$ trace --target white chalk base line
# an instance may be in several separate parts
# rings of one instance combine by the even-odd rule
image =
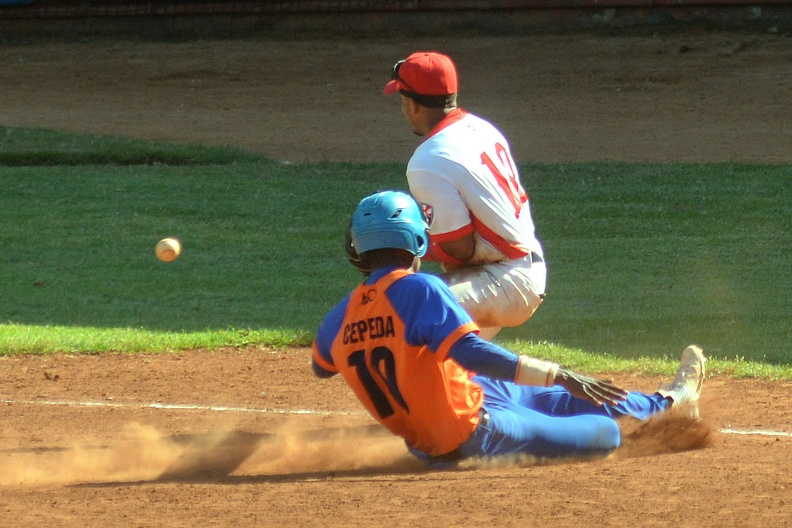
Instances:
[[[722,428],[719,432],[727,434],[747,435],[751,435],[783,437],[788,437],[792,438],[792,433],[788,432],[767,430],[760,429],[754,430],[750,430],[727,428]]]
[[[180,410],[198,410],[216,412],[256,413],[267,414],[283,414],[329,416],[361,416],[367,414],[361,411],[353,411],[301,409],[231,407],[209,405],[187,404],[149,403],[148,404],[87,401],[61,401],[39,400],[0,400],[0,404],[11,405],[32,405],[55,406],[126,408]],[[792,433],[788,432],[759,429],[747,429],[723,428],[719,432],[726,434],[784,437],[792,438]]]
[[[37,400],[0,400],[0,404],[6,404],[55,406],[126,408],[143,408],[177,410],[200,410],[216,412],[241,412],[271,414],[294,414],[326,416],[339,415],[365,415],[363,411],[327,411],[308,409],[257,408],[232,407],[192,404],[172,404],[155,402],[146,404],[136,403],[103,402],[91,401],[59,401]]]

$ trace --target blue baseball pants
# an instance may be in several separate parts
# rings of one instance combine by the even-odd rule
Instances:
[[[626,415],[642,420],[667,409],[671,403],[661,395],[630,392],[626,400],[616,405],[606,405],[599,407],[574,396],[561,386],[544,387],[522,386],[510,382],[495,380],[482,376],[477,376],[473,379],[484,389],[483,419],[472,436],[458,450],[462,458],[477,456],[486,457],[522,453],[545,457],[550,457],[606,453],[620,446],[621,438],[620,430],[615,420]]]

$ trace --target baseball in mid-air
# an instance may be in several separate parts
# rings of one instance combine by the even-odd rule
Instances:
[[[155,252],[156,256],[160,261],[167,262],[171,262],[177,259],[180,255],[182,251],[182,246],[180,240],[174,237],[169,237],[161,240],[155,245]]]

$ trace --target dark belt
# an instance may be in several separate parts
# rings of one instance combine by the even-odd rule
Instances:
[[[430,463],[446,463],[459,461],[465,457],[461,451],[461,446],[465,444],[465,441],[461,445],[452,451],[441,455],[433,456],[430,459]],[[471,438],[475,433],[477,428],[488,423],[490,418],[488,413],[482,409],[480,416],[479,422],[476,429],[471,434]]]

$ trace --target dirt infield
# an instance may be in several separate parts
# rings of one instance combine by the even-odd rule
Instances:
[[[246,349],[133,357],[124,355],[0,358],[0,393],[5,398],[0,443],[0,519],[13,520],[15,526],[118,526],[461,526],[485,521],[500,526],[580,526],[783,526],[792,513],[792,477],[787,467],[792,437],[722,434],[720,429],[781,429],[791,432],[792,412],[788,404],[792,384],[715,378],[708,381],[702,409],[707,425],[679,430],[679,422],[655,423],[651,434],[641,434],[634,423],[625,422],[625,447],[605,460],[548,462],[523,460],[501,465],[473,464],[456,471],[425,472],[407,455],[401,442],[386,434],[367,417],[339,379],[319,381],[310,372],[308,350]],[[631,389],[652,390],[662,380],[619,374],[615,379]]]
[[[113,355],[0,358],[0,526],[116,527],[245,526],[457,526],[690,526],[747,527],[784,526],[792,522],[792,437],[791,383],[715,378],[707,382],[703,406],[704,425],[679,431],[680,421],[652,423],[652,432],[625,421],[625,448],[603,460],[470,465],[457,471],[427,472],[417,467],[398,440],[381,433],[338,379],[320,381],[310,375],[308,350],[247,349],[141,356]],[[112,42],[9,46],[1,48],[3,96],[2,125],[41,127],[177,141],[241,145],[281,160],[406,160],[415,144],[392,99],[378,95],[391,63],[416,48],[440,48],[456,56],[462,75],[462,106],[495,120],[511,138],[519,161],[578,161],[601,160],[792,162],[792,41],[785,35],[698,32],[684,34],[605,37],[595,35],[374,41],[205,41],[185,43]],[[629,389],[652,390],[661,380],[620,374],[613,377]],[[788,436],[724,434],[723,430],[779,430]]]
[[[379,94],[394,61],[416,49],[438,48],[454,55],[461,73],[461,105],[494,120],[509,136],[518,161],[705,161],[788,162],[792,159],[792,82],[792,40],[786,35],[697,32],[683,34],[605,37],[586,34],[551,36],[325,41],[222,40],[179,43],[111,42],[0,47],[0,60],[9,67],[0,69],[3,92],[2,125],[37,126],[166,140],[238,145],[260,151],[277,160],[405,161],[416,143],[401,118],[396,100]]]

